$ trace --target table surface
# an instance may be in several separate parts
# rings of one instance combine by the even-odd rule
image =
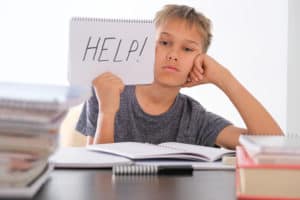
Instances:
[[[181,200],[199,199],[210,200],[225,199],[227,200],[236,199],[235,194],[235,171],[209,170],[194,171],[193,176],[112,176],[112,173],[110,169],[85,169],[69,170],[54,170],[51,175],[51,177],[35,196],[33,200],[39,200],[86,199],[91,200],[95,199],[100,200],[119,200],[117,199],[144,200],[164,199]]]

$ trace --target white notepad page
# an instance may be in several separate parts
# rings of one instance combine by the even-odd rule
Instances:
[[[153,82],[154,64],[155,40],[155,28],[152,20],[136,20],[114,19],[82,18],[77,17],[72,19],[70,23],[69,59],[69,69],[68,74],[70,83],[78,85],[91,85],[92,80],[102,73],[108,71],[109,71],[120,77],[126,85],[139,84],[147,84]]]

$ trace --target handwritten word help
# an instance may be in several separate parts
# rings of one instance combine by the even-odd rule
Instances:
[[[139,63],[139,59],[142,55],[144,50],[147,43],[148,36],[141,40],[131,39],[133,40],[124,40],[120,38],[112,37],[102,37],[92,38],[91,35],[88,39],[86,47],[83,54],[82,61],[87,61],[108,62],[126,62],[130,60],[135,59]]]

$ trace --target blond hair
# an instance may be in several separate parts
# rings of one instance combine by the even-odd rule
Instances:
[[[211,24],[210,20],[201,13],[196,11],[194,8],[184,5],[180,5],[168,4],[170,5],[165,5],[162,10],[158,11],[154,19],[155,25],[157,27],[165,23],[170,19],[181,19],[186,21],[189,26],[191,26],[195,25],[197,28],[202,37],[202,45],[204,52],[207,52],[207,50],[211,42],[212,35],[211,32]]]

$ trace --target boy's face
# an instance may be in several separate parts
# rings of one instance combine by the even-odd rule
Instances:
[[[193,66],[195,57],[202,52],[202,48],[201,43],[202,39],[200,34],[195,25],[189,27],[184,20],[178,19],[173,20],[171,19],[165,23],[160,25],[156,29],[156,41],[155,64],[155,68],[154,72],[155,78],[155,82],[167,86],[171,86],[180,87],[186,82],[188,75],[191,70]]]

